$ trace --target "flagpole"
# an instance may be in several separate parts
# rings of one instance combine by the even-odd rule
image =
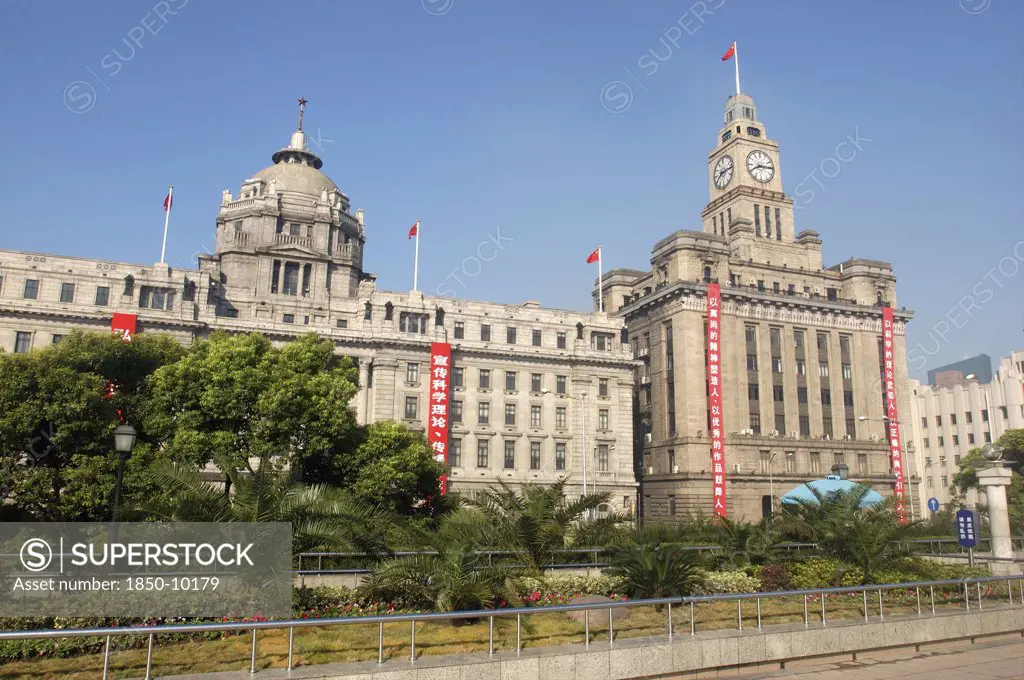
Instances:
[[[168,231],[169,219],[169,215],[172,207],[173,189],[173,185],[169,185],[167,201],[167,206],[165,212],[165,223],[163,233],[163,238],[161,251],[160,264],[165,264],[165,254]]]
[[[599,278],[599,312],[604,313],[603,302],[603,279],[602,268],[603,248],[599,245],[598,252]]]
[[[739,67],[738,46],[735,41],[733,44],[734,49],[735,71],[736,94],[738,95],[741,93],[740,88]]]
[[[418,265],[419,243],[421,225],[419,220],[417,220],[416,224],[414,264],[414,271],[413,292],[417,291],[418,281]]]

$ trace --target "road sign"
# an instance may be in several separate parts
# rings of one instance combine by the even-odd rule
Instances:
[[[940,508],[940,504],[937,498],[932,497],[928,500],[927,505],[928,509],[933,512],[938,512]]]
[[[974,511],[967,509],[961,509],[956,513],[957,527],[957,539],[960,546],[967,548],[973,548],[977,543],[977,515]]]

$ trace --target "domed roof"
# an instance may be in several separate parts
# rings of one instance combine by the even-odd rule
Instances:
[[[274,164],[256,173],[255,178],[270,182],[276,179],[276,191],[296,193],[319,197],[323,188],[333,191],[339,190],[337,186],[327,175],[320,171],[323,164],[321,159],[308,149],[305,133],[300,129],[292,134],[289,146],[277,151],[272,158]]]
[[[321,189],[325,187],[330,191],[338,190],[337,185],[325,174],[313,166],[298,162],[278,162],[256,173],[255,177],[270,182],[276,179],[276,191],[293,192],[319,197],[321,193]]]
[[[824,479],[814,480],[796,487],[785,494],[781,499],[782,504],[795,505],[800,501],[817,503],[816,498],[808,487],[812,488],[825,497],[840,491],[850,492],[861,485],[851,481],[829,476]],[[884,502],[884,497],[870,489],[858,505],[862,508],[877,505]]]

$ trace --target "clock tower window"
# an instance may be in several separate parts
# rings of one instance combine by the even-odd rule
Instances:
[[[776,236],[778,241],[782,241],[781,216],[780,208],[776,207],[775,212]]]
[[[764,206],[766,234],[767,238],[771,238],[771,230],[770,209],[768,205]]]
[[[723,224],[723,235],[727,235],[727,225],[731,223],[732,219],[731,208],[728,208],[727,211],[728,220],[727,223]]]
[[[761,231],[760,212],[760,207],[758,204],[754,204],[754,212],[755,232],[756,236],[760,237],[762,235]]]

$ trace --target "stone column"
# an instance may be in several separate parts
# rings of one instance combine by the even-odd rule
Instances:
[[[977,470],[978,482],[984,489],[986,493],[993,552],[993,556],[997,558],[1013,558],[1006,490],[1011,483],[1012,471],[1000,463],[996,462],[989,467]],[[998,571],[1005,567],[1011,566],[1011,563],[996,564],[993,571]]]
[[[356,397],[357,418],[360,425],[367,425],[369,418],[369,372],[371,359],[368,357],[359,357],[359,391]]]

